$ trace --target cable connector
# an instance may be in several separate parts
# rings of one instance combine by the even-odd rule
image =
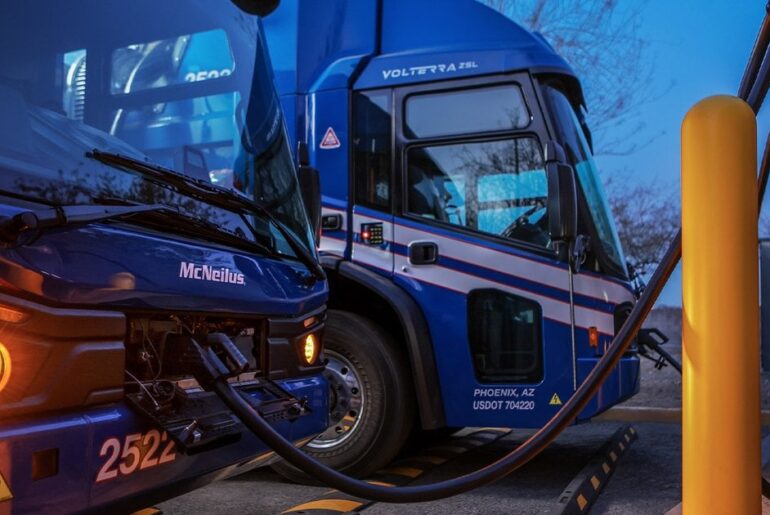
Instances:
[[[203,346],[191,337],[183,356],[186,365],[200,385],[206,390],[211,391],[215,382],[225,381],[229,378],[234,377],[246,371],[249,363],[232,341],[224,333],[210,333],[207,337],[207,345]]]

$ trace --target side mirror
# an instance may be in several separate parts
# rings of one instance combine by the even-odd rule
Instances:
[[[299,163],[298,172],[298,178],[301,196],[317,243],[320,242],[321,230],[321,197],[320,178],[319,171],[309,165],[307,143],[301,142],[298,145],[297,154]]]
[[[280,0],[231,0],[234,4],[246,13],[263,17],[268,15],[274,11],[278,7]]]
[[[546,146],[546,171],[548,191],[548,220],[549,232],[553,242],[573,242],[577,236],[577,196],[574,169],[559,158],[560,149],[553,141],[547,144],[557,146],[550,151]]]

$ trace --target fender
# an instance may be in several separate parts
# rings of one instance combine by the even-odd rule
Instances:
[[[446,423],[438,373],[434,357],[432,340],[427,323],[418,304],[404,291],[387,279],[361,266],[334,256],[325,255],[320,258],[323,267],[365,288],[386,301],[396,314],[404,331],[405,342],[408,352],[421,424],[424,429],[434,429],[445,427]]]

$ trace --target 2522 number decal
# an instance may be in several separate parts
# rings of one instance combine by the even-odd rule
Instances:
[[[154,429],[144,433],[137,433],[126,435],[122,441],[116,437],[106,439],[99,450],[99,458],[107,458],[97,474],[96,483],[132,474],[137,471],[152,468],[176,460],[175,442],[169,439],[167,433]]]

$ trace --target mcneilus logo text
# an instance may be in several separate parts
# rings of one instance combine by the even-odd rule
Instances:
[[[235,272],[225,267],[213,267],[209,265],[199,265],[182,261],[180,265],[179,277],[186,279],[233,284],[238,285],[245,285],[245,276],[239,272]]]

